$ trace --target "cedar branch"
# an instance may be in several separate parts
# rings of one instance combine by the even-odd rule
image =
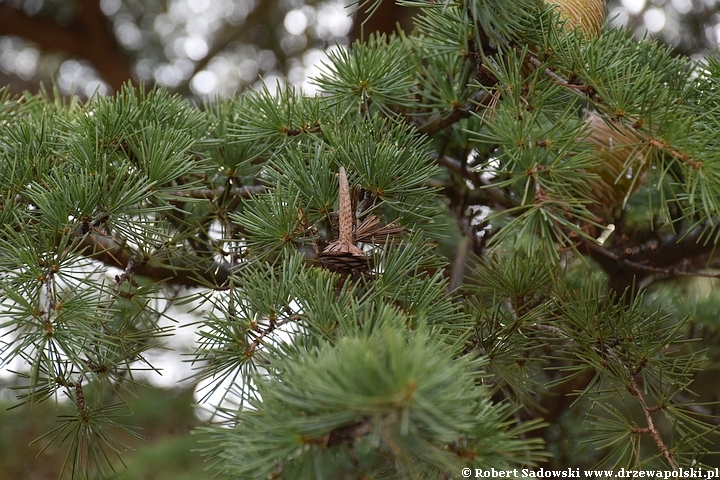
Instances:
[[[167,259],[166,264],[152,264],[145,262],[138,262],[135,254],[110,236],[95,234],[87,234],[80,241],[78,246],[80,251],[86,256],[110,266],[124,270],[131,266],[133,274],[147,277],[157,281],[165,281],[170,284],[187,287],[195,287],[203,285],[203,281],[219,287],[224,284],[228,277],[230,268],[228,263],[216,260],[213,264],[209,264],[201,259],[192,260],[188,257]]]
[[[648,427],[649,432],[663,456],[664,456],[673,470],[678,472],[678,469],[674,462],[672,455],[662,438],[652,419],[651,410],[648,406],[642,394],[639,390],[636,382],[633,378],[631,382],[627,387],[628,391],[637,398],[642,407]]]

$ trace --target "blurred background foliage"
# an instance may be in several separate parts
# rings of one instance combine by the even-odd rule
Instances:
[[[309,81],[326,50],[349,44],[354,39],[374,31],[394,32],[398,21],[404,29],[410,28],[412,11],[385,0],[361,30],[366,10],[346,0],[0,0],[0,84],[11,84],[18,93],[24,90],[35,91],[40,81],[50,84],[54,80],[63,94],[73,92],[86,97],[97,91],[104,94],[115,92],[127,79],[165,85],[187,97],[228,96],[258,83],[261,76],[270,85],[286,81],[311,93],[315,89]],[[720,0],[609,0],[606,6],[611,24],[627,26],[641,36],[647,33],[674,47],[678,53],[697,57],[716,49],[720,38]]]
[[[313,94],[315,87],[310,80],[317,73],[316,66],[330,52],[374,31],[393,32],[398,24],[409,29],[412,11],[385,0],[369,20],[365,11],[343,0],[0,0],[0,85],[11,85],[13,92],[36,91],[40,83],[57,85],[60,94],[75,93],[82,97],[115,92],[126,81],[162,84],[186,97],[198,99],[229,96],[265,81],[269,85],[289,83]],[[125,439],[134,452],[124,458],[128,468],[111,479],[194,479],[220,478],[207,471],[198,453],[187,453],[202,447],[188,432],[201,422],[192,406],[195,384],[179,389],[162,388],[138,389],[129,420],[147,440]],[[640,37],[648,34],[673,47],[677,53],[697,58],[715,53],[720,42],[720,0],[609,0],[606,5],[610,24],[630,27]],[[7,411],[14,404],[9,377],[0,375],[0,386],[5,390],[0,398],[0,463],[3,477],[33,480],[56,478],[63,462],[62,453],[45,452],[41,462],[35,459],[44,442],[30,443],[42,435],[65,406],[48,402]],[[648,297],[662,302],[680,318],[691,313],[691,326],[706,336],[718,336],[717,320],[720,307],[715,281],[689,280],[686,289],[692,295],[669,295],[659,283]],[[716,378],[717,372],[705,371],[707,379]],[[720,357],[720,352],[710,352],[714,358]],[[568,425],[579,420],[567,418]]]
[[[124,459],[126,468],[120,467],[115,475],[107,477],[114,480],[197,480],[214,478],[220,480],[226,478],[214,471],[207,471],[208,466],[197,451],[203,447],[197,435],[190,435],[190,431],[200,423],[193,408],[193,388],[166,389],[147,388],[135,390],[137,397],[128,401],[129,410],[122,420],[135,428],[145,439],[139,439],[113,432],[130,450]],[[56,423],[59,415],[74,413],[74,407],[67,402],[45,402],[8,410],[15,403],[6,398],[0,404],[0,464],[2,468],[2,478],[29,480],[57,479],[64,460],[65,450],[51,448],[44,452],[41,458],[35,458],[48,440],[42,439],[32,443],[48,431],[48,426]],[[70,478],[67,470],[62,478]]]

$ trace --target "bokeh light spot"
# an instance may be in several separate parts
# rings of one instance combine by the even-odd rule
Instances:
[[[245,59],[238,64],[238,69],[239,75],[241,79],[248,83],[252,81],[257,77],[258,73],[258,64],[253,60],[249,59]]]
[[[286,15],[284,19],[284,26],[288,33],[295,35],[299,35],[303,34],[308,25],[307,18],[304,13],[300,10],[290,10]]]
[[[142,35],[137,25],[129,21],[124,21],[116,25],[115,32],[120,43],[127,48],[132,49],[137,49],[142,44]]]
[[[100,7],[105,15],[111,16],[118,12],[121,7],[121,0],[101,0]]]
[[[204,70],[197,73],[192,79],[190,83],[190,87],[194,94],[199,95],[207,95],[214,92],[217,88],[218,84],[218,78],[215,73],[207,70]]]
[[[208,46],[206,42],[203,38],[196,35],[194,35],[185,39],[184,45],[183,47],[185,55],[190,59],[195,61],[203,59],[207,55],[208,51]]]
[[[211,4],[211,0],[188,0],[188,5],[190,10],[195,14],[199,14],[203,13],[210,8]]]
[[[662,30],[665,25],[666,19],[665,14],[663,10],[658,8],[650,8],[643,14],[643,19],[648,29],[652,33],[656,33]]]
[[[679,13],[684,15],[688,13],[692,10],[693,6],[691,0],[672,0],[672,5],[675,10]]]
[[[641,12],[644,8],[647,0],[621,0],[621,3],[624,8],[628,10],[629,13],[633,14],[637,14]]]

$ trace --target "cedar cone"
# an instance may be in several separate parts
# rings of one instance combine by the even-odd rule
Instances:
[[[340,167],[339,172],[339,210],[338,214],[339,228],[339,233],[338,238],[327,246],[320,254],[320,261],[326,268],[337,271],[344,272],[348,272],[359,269],[368,270],[369,259],[362,250],[353,243],[353,231],[354,215],[352,209],[352,203],[346,173],[344,167]]]
[[[647,181],[647,173],[649,146],[640,139],[632,132],[622,126],[610,125],[598,115],[590,114],[586,121],[590,127],[590,131],[584,141],[593,144],[598,156],[602,159],[602,163],[590,170],[599,176],[588,181],[591,188],[591,197],[598,203],[590,207],[591,211],[603,218],[624,202],[625,198],[639,189]]]
[[[591,37],[595,37],[599,36],[601,31],[605,14],[605,4],[604,0],[545,0],[546,3],[554,5],[558,10],[564,20],[567,20],[567,27],[571,29],[579,28],[587,35]]]
[[[601,32],[605,15],[605,0],[545,0],[546,4],[554,6],[558,11],[562,20],[566,21],[565,25],[566,29],[571,30],[578,28],[589,38],[594,38],[599,36]],[[529,76],[536,68],[534,65],[530,65],[526,62],[521,71],[525,77]],[[537,54],[539,48],[533,47],[531,51]]]

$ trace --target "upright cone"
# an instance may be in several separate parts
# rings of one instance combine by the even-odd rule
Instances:
[[[605,217],[622,204],[627,197],[636,191],[646,182],[649,150],[649,146],[634,134],[621,126],[615,127],[610,126],[598,115],[590,114],[586,120],[590,127],[590,131],[584,141],[593,145],[601,163],[591,171],[599,176],[590,181],[591,191],[591,196],[597,203],[589,208],[598,216]]]
[[[352,210],[351,196],[345,169],[341,166],[339,170],[339,234],[337,239],[331,243],[321,252],[319,257],[321,262],[325,267],[335,271],[347,273],[353,270],[363,270],[367,271],[369,259],[365,254],[353,241],[353,225],[355,217]]]

